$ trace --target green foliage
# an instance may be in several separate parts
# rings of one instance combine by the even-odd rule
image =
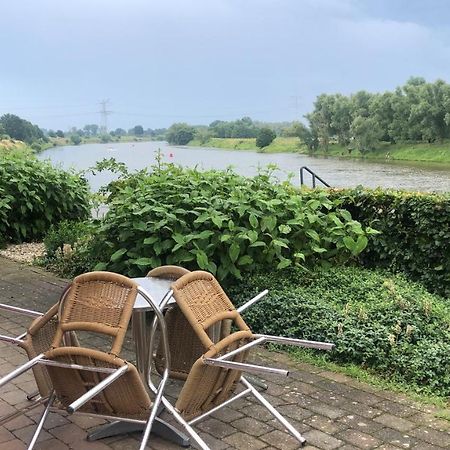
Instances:
[[[378,93],[372,94],[365,91],[360,91],[347,97],[340,94],[322,94],[318,96],[314,105],[314,110],[307,116],[311,130],[315,130],[322,146],[327,149],[332,139],[336,139],[342,145],[348,145],[352,139],[356,140],[357,148],[366,151],[372,150],[381,140],[390,142],[415,141],[433,142],[442,140],[450,137],[450,84],[438,79],[433,83],[428,83],[422,78],[411,78],[406,84],[398,88],[393,92]]]
[[[256,139],[256,143],[257,147],[262,148],[266,147],[271,144],[276,137],[276,133],[272,130],[269,128],[265,127],[259,129],[257,135]]]
[[[342,206],[350,211],[353,217],[365,226],[372,226],[382,233],[370,236],[368,246],[361,256],[364,263],[372,267],[385,267],[395,271],[402,271],[412,278],[419,281],[432,291],[450,297],[450,195],[429,194],[377,189],[375,190],[357,188],[352,190],[335,190],[331,197],[342,200]]]
[[[133,134],[136,136],[143,136],[144,134],[144,130],[142,126],[140,125],[135,125],[133,129]]]
[[[0,125],[2,130],[1,133],[5,133],[13,139],[21,140],[30,144],[35,141],[44,138],[43,134],[39,127],[15,115],[11,114],[5,114],[0,117]]]
[[[46,233],[50,226],[64,219],[74,219],[86,217],[89,212],[87,182],[77,174],[54,168],[47,162],[41,162],[29,155],[25,157],[3,156],[0,161],[0,230],[3,241],[22,242],[40,238]]]
[[[368,117],[357,116],[353,121],[351,126],[350,131],[354,140],[355,148],[363,154],[375,149],[376,146],[382,136],[382,131],[379,125],[375,119]]]
[[[190,126],[185,123],[175,123],[167,130],[166,134],[166,138],[169,144],[180,145],[186,145],[194,138],[195,134],[195,128]]]
[[[258,133],[258,128],[255,124],[250,117],[244,117],[235,121],[225,121],[217,120],[211,123],[208,128],[209,133],[212,137],[221,138],[256,138]]]
[[[421,285],[413,283],[399,275],[394,275],[380,271],[371,271],[359,268],[334,267],[327,270],[320,270],[306,274],[293,268],[279,273],[274,272],[257,274],[246,278],[243,282],[233,284],[229,289],[230,296],[236,304],[241,304],[267,287],[270,291],[269,297],[244,312],[244,319],[255,332],[307,339],[328,341],[336,344],[336,349],[325,355],[328,359],[339,362],[359,364],[398,381],[405,381],[414,385],[417,390],[446,396],[450,394],[450,308],[442,298],[428,293]]]
[[[71,278],[81,273],[87,272],[92,270],[98,260],[99,255],[92,255],[90,249],[92,246],[92,241],[95,235],[96,223],[91,221],[83,221],[65,220],[57,224],[52,226],[44,239],[45,251],[45,255],[40,262],[45,268],[65,277]]]
[[[82,141],[82,139],[80,135],[78,134],[73,134],[70,136],[70,140],[73,145],[79,145]]]
[[[95,241],[94,254],[108,254],[108,258],[97,267],[131,275],[142,275],[150,268],[165,264],[175,264],[207,270],[217,275],[219,279],[241,278],[243,273],[269,266],[280,269],[293,265],[313,265],[319,263],[344,262],[357,256],[367,243],[367,236],[374,230],[361,228],[360,224],[352,219],[349,213],[330,200],[325,192],[300,192],[288,183],[277,184],[267,172],[253,178],[240,177],[230,170],[201,172],[195,169],[184,169],[170,165],[154,168],[153,174],[142,171],[134,175],[125,176],[110,185],[109,210],[102,223]]]

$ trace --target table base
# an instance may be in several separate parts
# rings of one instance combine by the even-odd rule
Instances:
[[[104,438],[128,433],[144,431],[145,424],[133,423],[121,421],[114,421],[114,422],[103,425],[88,433],[87,440],[89,441],[93,441]],[[188,437],[177,429],[159,418],[155,418],[152,428],[151,433],[156,435],[179,446],[186,447],[190,447],[190,442]]]

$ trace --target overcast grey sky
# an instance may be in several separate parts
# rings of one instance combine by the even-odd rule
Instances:
[[[55,129],[100,122],[100,100],[110,98],[109,128],[128,128],[137,124],[152,128],[168,126],[175,121],[184,121],[194,124],[207,124],[216,119],[231,120],[247,115],[255,119],[271,121],[293,120],[310,111],[315,97],[321,93],[392,90],[412,76],[424,76],[429,82],[441,78],[450,82],[450,2],[445,0],[61,0],[0,0],[0,114],[7,112],[15,113],[43,127]]]

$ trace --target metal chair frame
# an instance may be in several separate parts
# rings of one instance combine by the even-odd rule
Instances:
[[[334,344],[330,343],[259,334],[252,334],[253,341],[216,358],[203,358],[203,362],[208,365],[230,369],[236,369],[242,372],[256,374],[275,374],[285,376],[289,376],[289,371],[282,369],[246,363],[240,363],[227,360],[230,358],[257,345],[269,342],[285,345],[290,345],[329,351],[334,348]],[[280,414],[276,408],[267,401],[253,385],[258,383],[241,375],[239,382],[244,386],[244,390],[236,394],[232,397],[201,415],[187,422],[163,394],[161,400],[163,405],[192,436],[192,426],[198,423],[224,407],[241,398],[252,395],[286,428],[291,435],[299,441],[301,446],[307,441],[285,417]],[[267,295],[269,291],[265,290],[248,301],[236,310],[239,314],[255,304]],[[152,324],[149,343],[149,368],[152,366],[154,338],[158,323],[156,316]],[[160,304],[160,310],[164,309],[173,295],[173,290],[169,290]],[[210,450],[207,444],[200,438],[196,441],[202,450]],[[149,370],[147,384],[154,393],[157,386],[151,380]]]
[[[38,390],[25,396],[31,403],[12,413],[4,415],[0,419],[0,426],[28,411],[29,411],[39,406],[47,401],[49,395],[42,395],[43,393]],[[44,313],[0,303],[0,310],[2,310],[29,317],[36,319],[44,316]],[[20,347],[24,344],[27,331],[15,337],[0,334],[0,341],[1,341],[16,345]]]
[[[119,420],[125,422],[141,424],[145,425],[139,450],[144,450],[148,441],[153,425],[157,425],[159,420],[156,416],[161,402],[166,406],[163,394],[169,376],[170,358],[168,347],[167,329],[163,315],[149,293],[142,288],[138,286],[137,291],[148,303],[155,313],[155,320],[161,328],[161,336],[166,364],[165,368],[158,386],[147,383],[151,378],[151,365],[147,371],[146,383],[155,396],[148,420],[144,420],[90,413],[78,412],[81,407],[120,377],[124,375],[128,369],[127,365],[114,369],[89,366],[77,364],[68,364],[47,359],[43,353],[30,360],[7,375],[0,379],[0,388],[13,379],[22,374],[37,364],[49,365],[71,369],[106,373],[110,374],[99,383],[69,405],[65,410],[70,414],[77,414],[94,416],[111,420]],[[30,450],[34,447],[48,415],[51,410],[62,410],[52,406],[57,396],[53,390],[47,399],[41,399],[40,404],[47,401],[46,406],[41,416],[28,448]],[[185,429],[195,442],[201,445],[203,441],[189,425],[185,423]],[[36,317],[42,315],[33,311],[24,310],[6,305],[5,309],[12,310]],[[1,336],[9,342],[19,343],[24,334],[16,338],[7,336]],[[167,409],[178,419],[178,415],[176,411],[168,407]],[[63,309],[64,297],[60,304],[60,311]]]

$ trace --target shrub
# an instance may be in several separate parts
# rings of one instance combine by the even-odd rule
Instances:
[[[370,237],[368,246],[361,256],[363,263],[370,267],[384,267],[396,271],[403,271],[410,277],[421,282],[431,291],[449,297],[450,293],[450,195],[430,194],[378,189],[374,190],[357,188],[352,190],[339,190],[332,193],[332,198],[340,199],[343,207],[349,210],[354,218],[366,226],[372,226],[382,233]]]
[[[95,234],[96,222],[90,221],[69,221],[65,220],[56,225],[51,227],[44,239],[45,251],[45,256],[40,262],[45,268],[59,274],[59,275],[71,278],[81,273],[87,272],[92,270],[98,260],[99,255],[93,255],[90,251]]]
[[[264,128],[259,129],[256,138],[256,146],[260,148],[263,148],[271,144],[276,137],[276,133],[272,130],[266,127]]]
[[[210,271],[223,280],[230,276],[240,278],[244,272],[250,272],[269,265],[280,269],[295,264],[312,265],[318,263],[342,262],[354,257],[363,249],[367,242],[366,233],[371,233],[370,229],[363,230],[358,222],[352,220],[350,214],[328,199],[325,192],[300,192],[288,183],[276,184],[268,172],[252,178],[241,177],[230,170],[201,172],[195,169],[184,169],[170,165],[163,168],[156,167],[152,174],[143,171],[112,183],[110,187],[109,209],[100,228],[93,253],[107,253],[110,257],[97,267],[135,276],[143,274],[150,268],[165,264],[178,264]]]
[[[41,162],[29,155],[25,157],[6,156],[0,159],[0,230],[4,241],[19,242],[42,238],[51,225],[59,222],[64,219],[77,219],[86,217],[89,213],[88,190],[87,182],[77,174],[52,167],[49,162]]]
[[[374,370],[398,381],[405,381],[414,385],[418,391],[427,391],[446,396],[450,394],[450,309],[443,299],[426,291],[421,285],[410,282],[400,275],[394,275],[387,272],[351,267],[333,268],[306,274],[294,269],[289,269],[280,273],[262,273],[251,276],[244,281],[229,287],[230,296],[235,304],[240,304],[265,288],[271,289],[269,296],[245,312],[244,318],[255,332],[315,340],[330,341],[336,344],[336,349],[326,355],[327,359],[347,363],[355,363]]]

